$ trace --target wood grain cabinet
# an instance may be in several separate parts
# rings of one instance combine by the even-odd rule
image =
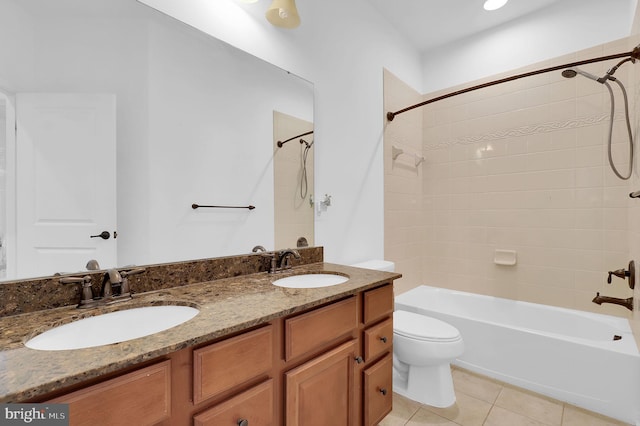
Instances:
[[[194,416],[194,426],[275,426],[274,419],[273,405],[274,393],[273,379],[270,379],[262,383],[245,391],[230,399],[216,405]]]
[[[373,426],[379,423],[392,409],[393,284],[388,283],[303,312],[275,319],[266,324],[195,347],[189,347],[165,356],[152,364],[136,370],[134,366],[124,371],[93,380],[88,387],[61,395],[59,391],[54,399],[43,397],[41,401],[70,404],[70,425],[102,425],[221,426]]]
[[[363,332],[364,362],[362,373],[362,397],[363,415],[361,424],[365,426],[375,426],[392,410],[392,364],[393,342],[393,286],[391,284],[363,292],[363,316],[364,328]]]
[[[357,348],[356,340],[352,340],[311,360],[292,370],[285,373],[286,379],[286,398],[285,402],[286,410],[285,422],[287,426],[327,425],[338,426],[348,426],[353,424],[354,414],[354,366]]]
[[[273,365],[273,325],[268,326],[249,332],[194,350],[193,355],[193,397],[195,405],[199,403],[242,384],[261,375],[270,373]]]
[[[86,426],[120,426],[124,424],[137,425],[153,425],[169,418],[171,414],[171,368],[170,361],[164,361],[159,363],[62,396],[48,401],[49,403],[69,404],[70,426]]]

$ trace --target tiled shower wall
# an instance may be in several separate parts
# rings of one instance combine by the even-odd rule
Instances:
[[[422,118],[399,116],[385,129],[385,149],[401,141],[404,134],[399,128],[408,126],[407,141],[422,138],[425,161],[412,176],[393,167],[386,167],[386,184],[385,255],[398,263],[398,271],[404,275],[399,291],[423,284],[628,317],[630,312],[619,306],[594,304],[590,302],[598,291],[608,296],[628,297],[633,294],[624,281],[615,277],[612,285],[606,285],[607,271],[626,267],[632,255],[638,255],[638,201],[627,197],[634,185],[615,178],[607,163],[606,136],[608,132],[609,96],[604,86],[580,76],[565,80],[558,71],[525,78],[447,99],[419,109]],[[638,40],[625,39],[483,80],[488,81],[544,67],[631,50]],[[614,84],[617,102],[613,155],[619,168],[626,172],[627,149],[620,91]],[[637,75],[633,65],[625,64],[615,75],[628,86],[634,134]],[[514,250],[518,261],[512,266],[494,264],[495,250]],[[406,256],[415,257],[414,250],[421,253],[422,274],[418,274],[412,261],[407,274],[403,268]],[[601,76],[613,63],[601,63],[581,67],[587,71]],[[421,186],[422,199],[406,197],[407,189]],[[394,166],[386,151],[384,164]],[[415,121],[422,123],[422,131],[415,131]],[[390,104],[385,107],[395,111],[399,106]],[[440,93],[431,93],[422,98],[429,99]],[[394,185],[400,179],[405,181],[403,186]],[[469,82],[465,87],[483,82]],[[401,199],[392,204],[387,199]]]
[[[423,171],[426,167],[424,162],[416,167],[416,156],[422,157],[422,111],[414,110],[403,115],[401,120],[391,123],[385,120],[384,140],[385,196],[384,235],[385,259],[395,261],[397,271],[403,273],[403,278],[395,281],[395,293],[399,294],[421,283],[423,274],[422,261],[423,242],[427,237],[423,220]],[[384,99],[385,111],[395,111],[422,101],[422,96],[388,71],[384,69]],[[394,160],[394,147],[396,156]],[[403,150],[402,154],[397,150]]]

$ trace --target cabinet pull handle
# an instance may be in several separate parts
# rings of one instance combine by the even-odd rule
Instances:
[[[355,357],[355,359],[356,363],[361,364],[363,362],[363,358],[360,356],[359,356]]]
[[[384,335],[383,337],[380,337],[380,341],[382,341],[382,343],[387,343],[387,339]]]
[[[384,396],[388,395],[387,394],[387,390],[386,388],[383,388],[379,389],[379,392]]]
[[[249,421],[246,419],[240,419],[237,421],[237,425],[240,426],[249,426]]]

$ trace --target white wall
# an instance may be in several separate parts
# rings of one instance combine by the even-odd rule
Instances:
[[[17,4],[10,0],[0,0],[0,23],[5,19],[7,26],[0,25],[0,34],[13,41],[14,48],[0,56],[0,80],[10,92],[96,92],[115,93],[117,101],[118,264],[123,265],[153,263],[245,253],[257,244],[274,249],[273,140],[272,113],[277,110],[313,121],[313,86],[306,81],[130,0],[133,5],[157,15],[158,20],[149,20],[142,14],[135,18],[54,15],[43,17],[8,9]],[[191,203],[225,205],[256,205],[255,211],[191,209]],[[95,168],[101,168],[100,158],[95,158]]]
[[[332,206],[316,219],[316,244],[324,246],[326,261],[347,263],[375,257],[383,258],[383,170],[382,151],[383,115],[382,80],[384,67],[416,87],[421,80],[419,57],[389,25],[365,0],[341,1],[298,0],[297,4],[302,20],[301,26],[293,31],[272,27],[263,16],[269,2],[264,0],[254,5],[240,6],[232,0],[187,0],[178,2],[171,0],[141,0],[146,3],[218,38],[313,82],[315,86],[315,107],[314,111],[316,170],[316,193],[322,196],[326,193],[332,196]]]
[[[148,253],[153,262],[166,262],[249,252],[257,243],[274,250],[273,131],[273,110],[294,113],[312,121],[313,95],[311,86],[305,81],[293,78],[281,69],[265,66],[264,62],[250,55],[237,55],[237,50],[210,38],[185,30],[183,26],[151,24],[149,34],[148,94],[149,124],[149,173],[150,187],[148,215],[151,232],[148,239]],[[256,206],[255,210],[236,210],[190,209],[192,203],[208,205]]]
[[[422,54],[422,64],[424,79],[421,93],[427,93],[475,80],[567,54],[629,36],[637,0],[563,0],[526,16],[484,32],[432,50]],[[618,23],[625,22],[624,26]]]

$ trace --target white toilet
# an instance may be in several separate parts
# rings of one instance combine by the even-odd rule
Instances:
[[[393,344],[394,349],[393,366],[393,388],[394,392],[421,403],[436,407],[448,407],[454,404],[456,400],[451,373],[450,362],[464,353],[464,343],[458,330],[450,324],[440,320],[413,312],[403,311],[395,311],[393,318],[394,339]],[[374,260],[351,265],[358,267],[388,271],[394,271],[394,262]]]
[[[393,324],[394,334],[393,346],[394,350],[394,357],[393,362],[394,368],[393,387],[395,392],[421,403],[437,407],[447,407],[452,405],[456,402],[451,373],[450,362],[464,352],[464,345],[461,335],[456,328],[440,320],[408,311],[395,311]]]

